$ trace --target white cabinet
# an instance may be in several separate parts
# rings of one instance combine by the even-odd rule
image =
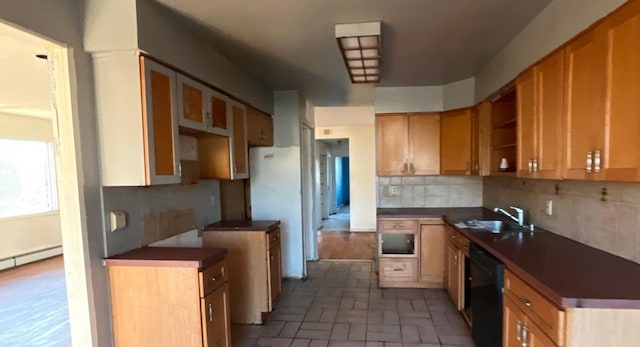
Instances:
[[[178,73],[177,76],[177,92],[179,120],[180,127],[186,132],[196,131],[197,132],[215,134],[225,136],[230,136],[230,125],[231,111],[229,99],[226,95],[220,93],[193,79]]]
[[[94,55],[94,68],[97,114],[102,186],[139,186],[180,183],[180,166],[178,132],[178,118],[176,92],[176,72],[134,51]]]

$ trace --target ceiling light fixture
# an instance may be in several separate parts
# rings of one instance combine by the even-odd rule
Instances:
[[[352,83],[376,83],[380,81],[381,36],[381,22],[365,22],[367,23],[337,24],[335,28],[336,39],[351,79]]]

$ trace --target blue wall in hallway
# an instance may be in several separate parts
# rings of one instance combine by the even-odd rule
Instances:
[[[337,157],[335,160],[335,166],[336,198],[336,206],[339,207],[345,204],[348,204],[350,199],[349,174],[349,157]]]

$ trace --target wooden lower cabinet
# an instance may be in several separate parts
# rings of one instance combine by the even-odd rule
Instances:
[[[447,279],[446,289],[457,310],[461,310],[463,301],[462,302],[464,288],[462,284],[462,277],[463,255],[459,248],[452,242],[447,242],[447,273],[446,277]]]
[[[430,287],[437,288],[442,288],[444,285],[445,257],[445,232],[443,224],[422,224],[420,228],[420,282],[425,284]]]
[[[223,247],[228,249],[229,272],[238,275],[230,277],[229,282],[230,317],[233,323],[248,324],[263,324],[270,313],[275,307],[275,303],[281,292],[281,260],[280,229],[267,227],[254,230],[247,229],[237,230],[229,224],[229,228],[206,226],[203,235],[203,246],[208,247]],[[278,225],[278,221],[273,224]]]
[[[228,273],[225,259],[226,249],[145,247],[106,259],[111,301],[114,346],[165,347],[183,346],[210,347],[230,347],[229,294],[227,280]]]
[[[229,293],[228,284],[226,283],[202,299],[201,312],[205,313],[202,317],[202,325],[207,328],[204,331],[204,336],[205,346],[210,347],[220,347],[225,346],[230,347],[229,338],[230,325],[229,316]]]
[[[445,234],[442,218],[405,219],[391,218],[379,218],[378,224],[379,287],[443,288],[444,284],[445,258],[444,254]]]
[[[557,347],[557,345],[539,329],[537,325],[530,320],[509,297],[504,297],[503,325],[503,347],[520,347],[524,346],[531,347]]]

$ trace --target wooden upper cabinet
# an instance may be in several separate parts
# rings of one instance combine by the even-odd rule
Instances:
[[[172,70],[143,57],[140,57],[140,67],[144,74],[142,83],[144,131],[146,141],[145,145],[146,171],[146,185],[180,183],[180,171],[177,108],[175,88],[176,84],[176,73]]]
[[[209,124],[209,118],[210,114],[207,108],[207,87],[202,84],[187,77],[181,74],[177,74],[177,80],[179,120],[179,125],[186,128],[203,131],[207,131]]]
[[[252,107],[247,107],[246,113],[247,123],[247,141],[250,146],[273,146],[274,142],[273,120],[272,117]]]
[[[248,161],[248,156],[247,135],[245,106],[234,101],[231,106],[233,131],[233,179],[243,179],[248,178],[249,174]]]
[[[535,139],[536,113],[536,99],[534,75],[534,68],[530,68],[517,77],[516,82],[517,104],[517,130],[518,134],[517,157],[517,175],[520,177],[529,177],[533,176],[533,159],[535,155],[536,137]]]
[[[408,155],[408,117],[405,115],[393,115],[376,115],[376,163],[378,176],[398,176],[408,174],[406,159]]]
[[[406,161],[410,175],[438,175],[440,172],[440,116],[437,114],[429,114],[425,115],[408,115],[408,156]]]
[[[558,179],[562,177],[563,101],[562,93],[564,81],[564,51],[558,51],[523,73],[516,80],[517,99],[518,157],[517,176],[524,177]]]
[[[208,90],[208,109],[210,113],[209,118],[210,125],[207,131],[214,134],[226,136],[230,135],[230,122],[231,124],[230,115],[230,111],[229,98],[222,94],[212,90]]]
[[[469,108],[449,111],[442,113],[440,121],[440,163],[441,167],[440,172],[444,175],[467,175],[471,174],[473,165],[472,160],[472,132],[473,124],[472,110]]]
[[[586,179],[592,169],[594,152],[603,142],[604,127],[601,123],[605,109],[605,73],[604,68],[606,61],[604,41],[594,30],[589,30],[567,45],[565,49],[566,82],[565,95],[565,114],[566,138],[563,177],[573,179]]]
[[[243,179],[248,178],[249,173],[248,162],[248,149],[246,137],[246,129],[245,106],[232,100],[227,99],[229,114],[231,133],[230,135],[222,135],[210,134],[198,139],[198,158],[200,170],[200,177],[206,179]]]
[[[594,27],[569,44],[566,49],[566,119],[567,129],[564,177],[571,179],[606,180],[611,181],[640,181],[640,112],[640,99],[637,95],[637,91],[640,87],[640,47],[637,43],[640,39],[640,1],[630,1]]]
[[[630,1],[626,5],[603,21],[600,25],[595,28],[597,37],[606,40],[606,63],[602,64],[600,69],[606,69],[605,76],[606,85],[603,117],[596,122],[602,142],[594,149],[600,152],[600,173],[594,173],[596,179],[615,181],[640,181],[640,98],[638,94],[640,87],[640,14],[640,1]]]
[[[376,116],[376,146],[377,172],[379,176],[426,175],[439,175],[440,138],[439,121],[439,113],[425,113],[423,114],[388,114]]]

